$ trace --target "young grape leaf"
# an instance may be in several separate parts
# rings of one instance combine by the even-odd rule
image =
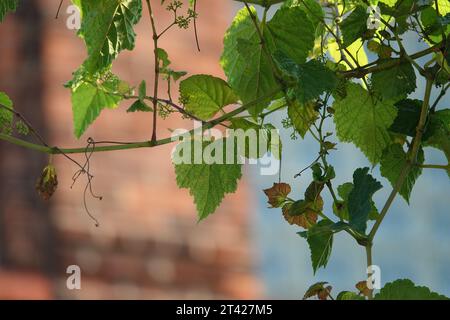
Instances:
[[[224,49],[220,61],[223,69],[228,79],[229,84],[244,103],[252,102],[275,91],[279,87],[274,77],[271,63],[260,44],[260,40],[247,8],[243,8],[236,15],[231,26],[227,31],[224,38]],[[263,99],[247,110],[255,118],[263,109],[269,105],[271,99]],[[252,9],[252,13],[256,15],[256,11]]]
[[[139,100],[142,102],[144,102],[147,94],[147,87],[146,82],[144,79],[140,84],[139,86],[138,93]]]
[[[288,106],[288,115],[291,120],[293,125],[295,129],[300,135],[303,139],[310,127],[315,121],[318,117],[318,112],[314,108],[314,104],[310,102],[304,104],[300,104],[297,100],[293,102]]]
[[[118,91],[121,81],[114,75],[110,74],[105,81],[86,81],[78,79],[73,80],[68,86],[72,86],[72,104],[74,127],[74,133],[77,138],[80,138],[90,124],[92,124],[104,108],[114,109],[122,99],[121,95],[113,94]]]
[[[416,75],[413,67],[410,62],[405,62],[390,69],[383,70],[372,75],[372,82],[373,90],[382,96],[385,100],[392,100],[396,101],[405,98],[409,94],[416,90]]]
[[[208,120],[220,110],[227,105],[235,103],[238,101],[238,97],[234,93],[227,83],[223,80],[209,75],[195,75],[183,80],[180,84],[180,95],[187,111],[203,120]]]
[[[142,9],[142,2],[139,0],[80,0],[80,8],[83,15],[81,29],[79,31],[80,36],[84,39],[88,52],[88,57],[84,64],[87,71],[92,74],[96,72],[101,71],[108,67],[121,51],[126,49],[131,50],[134,48],[136,35],[132,27],[137,24],[141,17]]]
[[[13,107],[13,103],[9,97],[4,92],[0,92],[0,105],[2,105],[6,107],[11,108]]]
[[[380,169],[382,176],[388,179],[392,186],[394,187],[402,171],[406,164],[407,159],[407,155],[403,148],[400,144],[395,143],[385,149],[380,165]],[[421,167],[413,166],[409,172],[403,185],[399,191],[399,194],[409,203],[410,195],[415,182],[420,175],[422,171]],[[420,149],[418,154],[417,161],[418,164],[423,164],[424,160],[424,154],[422,149]]]
[[[138,99],[128,108],[126,112],[128,113],[139,112],[151,112],[154,110],[143,101]]]
[[[161,48],[157,48],[156,54],[158,59],[159,64],[161,65],[161,69],[167,68],[171,63],[171,62],[169,59],[168,52]]]
[[[333,232],[332,228],[333,222],[329,220],[325,219],[319,222],[311,227],[308,231],[297,233],[302,237],[307,239],[311,252],[312,265],[314,273],[316,273],[317,269],[321,267],[326,267],[332,250],[333,238]]]
[[[198,214],[199,220],[206,218],[209,214],[213,213],[220,204],[226,193],[232,193],[236,191],[238,181],[241,177],[241,169],[242,165],[237,163],[235,158],[232,164],[222,163],[214,163],[208,164],[204,159],[206,150],[212,148],[226,148],[227,139],[221,139],[210,143],[196,143],[192,141],[183,142],[178,145],[174,154],[174,161],[177,184],[180,188],[188,188],[191,194],[194,198]],[[199,161],[195,161],[197,153],[204,158]]]
[[[11,134],[12,132],[13,120],[13,113],[6,109],[1,106],[3,106],[8,108],[11,109],[13,108],[13,104],[9,97],[4,93],[0,91],[0,133],[7,134]]]
[[[15,12],[17,8],[18,4],[18,0],[1,0],[0,3],[0,22],[2,22],[6,15],[10,12]]]
[[[398,110],[388,101],[380,101],[376,102],[372,96],[358,84],[352,83],[347,84],[347,93],[346,97],[342,99],[337,98],[333,105],[333,109],[335,110],[334,119],[336,126],[337,134],[341,141],[348,142],[353,142],[367,157],[372,163],[376,163],[380,160],[383,150],[392,142],[388,130],[396,116]]]
[[[445,296],[432,291],[428,288],[424,286],[416,286],[411,280],[407,279],[401,279],[388,283],[375,295],[374,299],[377,300],[448,300],[449,298]]]
[[[371,201],[373,194],[382,188],[381,183],[376,180],[369,174],[369,168],[360,168],[356,169],[353,175],[353,188],[348,197],[348,205],[349,223],[357,232],[365,233],[369,214],[372,209],[372,203]]]

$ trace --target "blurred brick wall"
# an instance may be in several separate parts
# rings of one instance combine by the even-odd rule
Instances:
[[[261,284],[254,274],[254,256],[250,241],[250,204],[254,201],[244,178],[240,183],[238,193],[228,196],[214,215],[198,224],[192,199],[186,189],[177,189],[170,154],[173,145],[157,148],[94,154],[91,163],[94,191],[104,197],[102,201],[87,197],[90,210],[100,221],[101,227],[97,229],[84,210],[83,201],[84,177],[71,190],[72,176],[77,169],[72,163],[60,156],[53,159],[59,174],[59,189],[46,207],[33,195],[30,215],[34,215],[32,221],[20,212],[27,211],[18,203],[8,204],[0,203],[3,232],[12,232],[18,225],[34,232],[22,233],[21,241],[34,249],[34,254],[41,258],[37,264],[25,263],[21,268],[41,291],[41,297],[68,298],[261,298]],[[58,1],[52,0],[30,1],[38,4],[42,23],[40,28],[39,87],[33,89],[41,92],[39,105],[45,118],[40,120],[34,103],[23,98],[34,99],[28,91],[24,91],[12,78],[24,62],[14,49],[20,41],[20,17],[11,15],[0,27],[1,46],[0,73],[0,90],[11,90],[20,110],[46,129],[45,133],[51,143],[60,146],[85,146],[86,139],[127,141],[148,140],[151,134],[151,114],[126,114],[126,104],[115,110],[105,110],[79,141],[74,141],[69,92],[62,85],[85,58],[85,48],[81,40],[66,25],[65,5],[58,20],[54,19]],[[218,62],[222,48],[222,37],[232,17],[232,1],[200,1],[198,10],[201,16],[198,22],[202,51],[197,53],[193,32],[174,29],[161,42],[161,47],[168,51],[174,70],[187,70],[190,74],[206,73],[224,77]],[[152,81],[152,46],[148,14],[145,10],[143,17],[136,30],[138,35],[135,52],[123,52],[114,66],[114,72],[135,86],[144,78],[150,89]],[[20,190],[12,189],[13,193],[23,198],[25,193],[34,192],[33,184],[43,163],[42,157],[31,166],[29,159],[38,156],[1,143],[2,171],[2,186],[6,186],[17,177],[17,171],[26,173],[30,177]],[[18,277],[17,262],[10,260],[9,264],[0,262],[0,298],[18,298],[21,291],[13,290],[15,285],[23,287],[23,281],[10,280]],[[82,268],[82,290],[67,290],[65,268],[73,263]],[[170,130],[181,127],[191,128],[192,123],[174,115],[159,124],[158,137],[170,136]],[[156,13],[160,30],[170,22],[170,15],[161,8]],[[4,251],[17,245],[9,238],[0,248]],[[37,233],[44,247],[33,240],[32,233]],[[41,223],[35,222],[46,215],[45,225],[38,228]],[[76,159],[83,162],[84,156],[79,155]],[[27,289],[23,289],[23,297],[27,297]],[[11,163],[3,159],[13,157]],[[49,266],[49,258],[56,261]],[[25,75],[20,82],[28,81]],[[3,235],[0,231],[0,239],[5,240]]]

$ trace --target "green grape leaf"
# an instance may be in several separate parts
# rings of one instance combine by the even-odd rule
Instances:
[[[373,90],[382,96],[386,100],[397,100],[405,98],[409,94],[416,90],[416,77],[413,66],[409,62],[405,62],[390,69],[383,70],[372,75],[372,82]]]
[[[394,187],[402,171],[406,164],[407,159],[407,155],[403,148],[400,144],[395,143],[385,149],[380,165],[380,169],[382,176],[388,179],[392,186]],[[422,171],[421,167],[413,166],[409,172],[403,185],[399,191],[400,195],[409,203],[410,195],[416,180],[420,175]],[[422,149],[420,149],[418,154],[417,161],[418,164],[423,164],[424,160],[424,154]]]
[[[353,188],[348,196],[348,206],[349,222],[352,227],[359,232],[365,233],[369,214],[372,209],[372,204],[371,200],[374,193],[381,189],[382,185],[369,174],[369,168],[357,168],[353,175]]]
[[[115,109],[123,98],[119,95],[114,93],[118,91],[121,81],[116,76],[109,74],[104,81],[87,81],[76,79],[69,83],[72,90],[72,106],[74,126],[74,133],[77,138],[80,138],[90,124],[92,124],[104,108]]]
[[[430,146],[438,149],[444,152],[444,153],[450,164],[450,109],[445,109],[437,111],[431,114],[429,120],[428,128],[423,137],[424,146]],[[448,171],[449,176],[450,178],[450,169]]]
[[[318,117],[318,112],[314,108],[314,103],[310,102],[301,105],[298,101],[293,101],[288,107],[288,115],[291,120],[295,129],[303,139],[310,127],[315,121]]]
[[[336,87],[337,83],[337,79],[335,75],[332,71],[316,60],[311,60],[306,63],[299,66],[299,82],[297,87],[295,90],[296,96],[299,101],[305,103],[310,100],[318,98],[322,93],[331,91]]]
[[[444,56],[448,65],[450,66],[450,39],[448,36],[446,43],[446,44],[444,52]],[[448,14],[446,15],[450,15],[450,13]],[[449,23],[449,27],[450,29],[450,25]]]
[[[335,110],[334,119],[336,126],[337,134],[341,141],[346,142],[353,142],[367,157],[372,163],[376,163],[380,160],[383,150],[391,143],[391,139],[388,130],[395,118],[397,112],[395,107],[387,101],[381,101],[375,102],[375,98],[369,95],[369,93],[358,84],[350,83],[347,86],[347,96],[342,99],[337,98],[333,105],[333,109]]]
[[[361,38],[367,30],[367,22],[369,15],[366,9],[362,6],[356,6],[352,13],[348,17],[344,19],[340,25],[343,37],[343,43],[344,47],[348,47],[359,38]]]
[[[126,49],[131,50],[134,48],[136,35],[132,27],[137,24],[141,17],[142,9],[142,2],[139,0],[80,0],[80,4],[82,15],[82,24],[78,34],[84,39],[88,52],[88,57],[84,64],[87,71],[92,74],[96,72],[101,71],[108,67],[121,51]]]
[[[422,23],[424,31],[428,38],[437,43],[442,42],[442,32],[448,35],[450,32],[450,14],[450,3],[446,0],[438,0],[439,12],[439,16],[436,10],[434,0],[431,6],[427,6],[421,13],[420,18],[420,22]]]
[[[142,102],[144,102],[145,99],[147,94],[147,90],[146,81],[144,80],[140,83],[138,91],[139,99]]]
[[[286,0],[283,5],[283,7],[290,7],[297,6],[305,12],[305,13],[309,19],[313,24],[313,26],[317,26],[316,28],[320,27],[324,18],[324,13],[321,5],[315,0]]]
[[[13,108],[13,103],[9,97],[4,93],[0,91],[0,133],[7,134],[11,134],[12,132],[13,120],[13,113],[6,109],[1,106],[3,106],[8,108],[11,109]]]
[[[2,22],[6,15],[11,12],[15,12],[17,8],[19,0],[1,0],[0,3],[0,22]]]
[[[267,124],[261,125],[243,118],[231,118],[230,120],[232,129],[234,129],[233,136],[236,137],[238,144],[240,140],[245,146],[239,145],[238,146],[238,154],[249,159],[258,159],[264,156],[269,150],[275,158],[280,159],[282,147],[282,142],[277,129],[271,124]]]
[[[308,53],[314,48],[314,26],[304,12],[300,7],[295,6],[288,8],[282,8],[277,11],[272,19],[267,23],[267,27],[271,35],[269,39],[273,41],[273,47],[286,53],[298,64],[305,63]]]
[[[163,49],[158,47],[156,52],[158,60],[162,68],[163,69],[168,67],[171,63],[171,62],[169,59],[168,53]]]
[[[246,131],[250,129],[255,130],[259,130],[261,127],[258,123],[248,120],[242,117],[238,117],[234,118],[231,118],[230,121],[233,129],[237,130],[240,129]]]
[[[6,107],[11,108],[13,107],[13,103],[9,96],[4,93],[5,92],[0,92],[0,105],[2,105]]]
[[[282,2],[286,0],[234,0],[240,2],[244,2],[248,3],[255,4],[265,7],[269,7],[272,5]]]
[[[379,0],[379,2],[382,2],[386,4],[391,7],[395,6],[395,5],[398,0]]]
[[[395,5],[397,1],[398,0],[379,0],[379,2],[385,3],[387,5],[392,7],[395,6]]]
[[[128,108],[126,112],[128,113],[139,112],[151,112],[154,110],[143,101],[138,99]]]
[[[330,92],[336,87],[338,82],[335,74],[322,63],[316,60],[311,60],[306,63],[301,64],[297,64],[283,52],[278,49],[273,55],[276,62],[281,71],[291,79],[297,83],[297,84],[294,90],[296,97],[302,104],[317,98],[325,92]]]
[[[384,16],[391,16],[395,18],[396,26],[396,31],[398,34],[402,34],[408,30],[410,25],[408,19],[411,14],[422,10],[428,6],[421,6],[419,1],[415,0],[407,0],[397,1],[393,6],[391,0],[383,1],[385,3],[378,3],[381,10],[381,14]]]
[[[210,155],[214,157],[212,150],[218,151],[222,148],[226,148],[227,139],[220,139],[210,143],[204,142],[186,141],[178,144],[173,157],[175,169],[177,184],[180,188],[188,188],[194,199],[200,221],[215,211],[226,194],[235,192],[237,188],[237,183],[241,176],[241,169],[242,165],[237,163],[236,153],[234,153],[232,164],[227,164],[230,162],[215,163],[212,161],[205,161],[205,158]],[[203,155],[203,159],[197,162],[196,158]],[[223,151],[224,157],[227,151]]]
[[[311,227],[308,231],[297,233],[302,237],[307,239],[308,244],[310,248],[311,254],[312,265],[314,273],[316,273],[317,269],[321,267],[326,267],[328,261],[331,254],[333,241],[333,231],[331,227],[333,226],[333,222],[327,219],[324,219],[319,222]]]
[[[228,82],[243,103],[248,103],[260,99],[247,111],[255,118],[263,109],[269,105],[271,98],[263,99],[261,98],[276,91],[279,87],[274,77],[271,62],[264,52],[254,25],[247,9],[243,8],[238,12],[224,38],[224,49],[220,61],[223,69],[228,79]],[[257,13],[252,9],[253,15]],[[269,37],[267,32],[266,38]]]
[[[407,279],[401,279],[388,283],[375,295],[374,299],[377,300],[448,300],[449,298],[445,296],[432,291],[428,288],[424,286],[416,286],[411,280]]]
[[[420,118],[421,108],[423,102],[419,100],[405,99],[394,104],[398,111],[397,116],[392,124],[389,129],[389,131],[400,134],[406,135],[412,137],[416,136],[416,129]]]
[[[363,43],[362,39],[357,39],[355,42],[345,49],[353,56],[354,56],[359,65],[364,65],[368,63],[368,59]],[[331,56],[335,62],[338,62],[344,65],[348,69],[352,69],[351,65],[348,65],[347,62],[343,61],[339,47],[335,40],[331,39],[328,44],[328,51]]]
[[[366,300],[364,296],[359,295],[356,293],[348,291],[342,291],[337,295],[336,300]]]
[[[224,80],[208,75],[195,75],[183,80],[180,84],[180,95],[187,111],[203,120],[207,120],[214,116],[221,109],[226,106],[237,102],[238,98],[230,87]]]
[[[341,185],[337,187],[338,194],[342,200],[337,203],[333,203],[333,211],[336,216],[345,221],[349,221],[348,203],[348,199],[349,195],[353,189],[353,183],[348,182]],[[368,216],[368,220],[376,220],[378,217],[378,211],[373,200],[370,200],[371,204],[371,209]]]

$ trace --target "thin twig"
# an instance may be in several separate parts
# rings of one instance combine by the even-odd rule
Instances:
[[[157,139],[157,127],[158,105],[158,98],[159,78],[160,68],[159,64],[158,49],[158,33],[157,31],[152,8],[150,0],[146,0],[148,10],[150,19],[153,37],[154,51],[154,83],[153,106],[153,122],[152,137],[151,139],[152,143],[155,143]]]
[[[197,47],[197,49],[199,52],[201,51],[199,41],[197,25],[197,0],[194,0],[193,8],[194,12],[194,17],[193,21],[194,25],[194,31],[195,39]]]
[[[61,8],[64,1],[65,0],[60,0],[60,1],[55,17],[55,19],[58,19],[60,11]]]

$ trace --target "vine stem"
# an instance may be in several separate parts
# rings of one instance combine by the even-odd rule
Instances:
[[[368,243],[365,247],[366,252],[367,268],[370,266],[372,266],[372,243]],[[368,295],[368,299],[371,300],[373,299],[373,289],[370,289]]]
[[[86,148],[66,148],[52,147],[29,142],[25,140],[8,135],[0,133],[0,139],[21,147],[48,154],[61,154],[65,155],[70,154],[83,154],[86,152]],[[170,137],[154,141],[144,141],[119,144],[116,141],[114,145],[96,146],[95,149],[90,150],[90,152],[102,152],[143,148],[150,148],[171,143],[178,140],[184,135],[182,134],[174,137]],[[256,104],[274,97],[279,91],[275,90],[267,95],[264,95],[253,101],[243,105],[215,119],[203,123],[201,130],[203,131],[214,127],[245,111]],[[195,128],[188,132],[191,134],[195,134]]]
[[[423,165],[418,165],[418,167],[422,168],[435,169],[450,170],[450,164],[446,165],[442,165],[426,164],[421,164]]]
[[[356,68],[352,70],[339,72],[345,77],[348,78],[361,78],[368,74],[376,73],[385,70],[390,69],[401,64],[404,60],[404,58],[398,58],[396,59],[392,59],[385,62],[381,62],[374,65],[374,63],[367,64],[366,66],[361,66],[360,68]],[[442,43],[439,44],[410,55],[408,56],[412,59],[417,59],[432,53],[439,52],[442,46]]]
[[[153,143],[156,142],[157,137],[156,134],[157,128],[158,100],[159,78],[160,70],[158,54],[158,41],[159,37],[156,28],[155,21],[151,4],[150,0],[146,0],[147,5],[152,29],[154,49],[154,83],[153,106],[153,123],[152,136],[151,140]]]
[[[379,227],[384,219],[387,213],[395,198],[402,186],[408,174],[411,169],[415,164],[418,152],[420,147],[421,141],[426,123],[433,81],[433,80],[427,77],[425,92],[419,122],[416,129],[416,134],[414,138],[413,137],[413,142],[409,149],[409,155],[405,165],[402,170],[395,184],[393,189],[380,213],[380,215],[373,226],[368,236],[369,244],[371,244]]]

